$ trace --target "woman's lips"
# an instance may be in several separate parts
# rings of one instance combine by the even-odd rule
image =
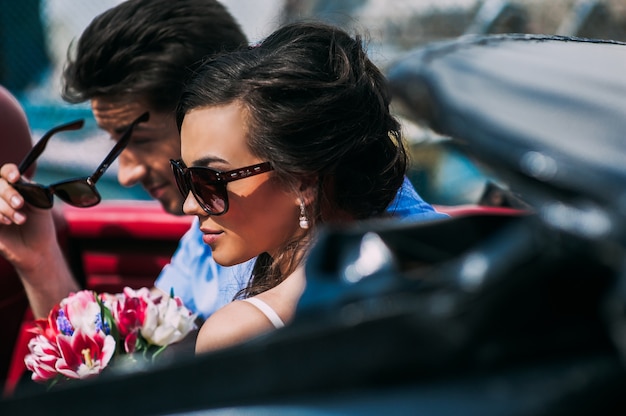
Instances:
[[[221,237],[222,233],[221,231],[209,231],[201,230],[204,234],[202,238],[204,243],[208,245],[210,245],[214,243]]]

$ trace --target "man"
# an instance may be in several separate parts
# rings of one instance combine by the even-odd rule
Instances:
[[[239,26],[223,5],[215,0],[128,0],[96,17],[82,34],[65,69],[63,97],[73,103],[90,100],[95,118],[99,126],[117,140],[129,124],[147,109],[150,113],[150,120],[135,127],[131,142],[119,159],[119,182],[128,187],[139,183],[172,214],[182,215],[182,199],[173,179],[169,159],[180,156],[180,141],[173,114],[184,79],[195,64],[207,56],[247,44],[247,39]],[[11,203],[15,211],[4,212],[1,219],[3,224],[19,224],[0,228],[0,250],[15,266],[22,280],[35,316],[44,318],[52,307],[70,292],[80,288],[68,268],[56,240],[51,213],[25,206],[23,200],[4,180],[0,180],[0,196],[6,197],[0,205]],[[14,182],[18,173],[7,164],[1,170],[2,176]]]
[[[150,111],[150,120],[135,127],[130,144],[120,155],[118,179],[122,185],[129,186],[139,183],[172,214],[182,214],[182,198],[175,184],[169,161],[180,157],[180,140],[174,117],[174,110],[185,78],[199,61],[209,55],[234,49],[247,43],[245,36],[233,18],[221,4],[214,0],[128,0],[95,18],[78,40],[74,58],[69,61],[64,74],[64,99],[76,103],[90,100],[93,113],[98,125],[116,140],[134,119],[146,111]],[[15,165],[5,165],[0,170],[0,225],[0,248],[0,252],[15,265],[26,291],[35,317],[46,317],[51,308],[70,292],[80,289],[66,264],[55,238],[55,231],[50,212],[33,208],[24,204],[24,200],[10,185],[20,177]],[[221,267],[212,260],[210,247],[202,242],[202,235],[195,222],[183,238],[171,262],[158,277],[155,286],[167,294],[171,289],[184,300],[187,307],[205,317],[231,300],[250,275],[250,263],[232,267]],[[431,217],[439,215],[417,195],[408,181],[391,208],[403,216]]]

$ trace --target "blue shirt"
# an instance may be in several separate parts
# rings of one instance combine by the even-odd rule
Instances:
[[[183,301],[186,307],[205,318],[221,307],[230,302],[238,291],[246,285],[251,274],[255,259],[238,265],[226,267],[220,265],[215,262],[212,256],[211,248],[202,241],[202,235],[196,218],[191,227],[182,238],[177,249],[172,258],[170,264],[166,265],[155,282],[155,286],[167,293],[171,291]],[[448,215],[435,211],[431,205],[422,200],[406,177],[393,202],[389,206],[388,211],[401,221],[417,221],[442,218]]]

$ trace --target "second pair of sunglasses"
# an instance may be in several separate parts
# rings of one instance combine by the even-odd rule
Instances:
[[[96,205],[101,201],[101,196],[95,187],[96,183],[128,144],[133,130],[138,123],[148,121],[150,114],[146,112],[132,122],[112,149],[92,175],[85,177],[71,179],[59,182],[46,186],[33,182],[29,182],[22,179],[12,185],[24,198],[30,204],[39,208],[48,209],[53,206],[53,196],[55,195],[65,202],[71,205],[84,208]],[[58,132],[81,129],[85,120],[79,120],[55,127],[44,134],[19,165],[19,170],[22,175],[43,152],[50,138]]]

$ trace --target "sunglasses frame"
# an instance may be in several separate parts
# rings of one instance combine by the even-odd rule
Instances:
[[[131,138],[132,132],[137,124],[149,120],[149,114],[147,111],[132,122],[91,176],[66,180],[62,181],[46,186],[33,182],[24,181],[21,177],[13,186],[24,198],[28,203],[36,207],[44,209],[51,209],[54,201],[52,196],[56,195],[68,204],[79,207],[85,208],[97,205],[101,200],[101,196],[95,186],[97,182],[128,144]],[[21,175],[28,170],[28,169],[37,159],[43,152],[50,138],[55,134],[62,131],[75,130],[82,128],[84,124],[84,120],[78,120],[52,128],[46,132],[20,163],[18,168]],[[85,203],[76,203],[70,199],[65,199],[64,194],[54,190],[62,185],[72,184],[71,183],[86,185],[95,198],[91,202]],[[35,200],[36,196],[28,193],[33,192],[40,192],[40,196],[44,197],[45,202],[40,199]]]
[[[207,214],[215,216],[223,215],[228,211],[229,207],[227,184],[235,181],[253,176],[273,170],[270,162],[264,162],[232,170],[223,172],[207,167],[197,166],[191,167],[187,167],[181,159],[175,160],[171,159],[170,161],[177,186],[183,197],[186,199],[190,191],[199,205]],[[205,184],[215,186],[217,190],[223,193],[223,197],[215,192],[224,202],[224,209],[219,212],[213,212],[201,196],[193,182],[191,175],[194,173],[200,177],[206,176],[209,172],[215,179],[203,181]]]

